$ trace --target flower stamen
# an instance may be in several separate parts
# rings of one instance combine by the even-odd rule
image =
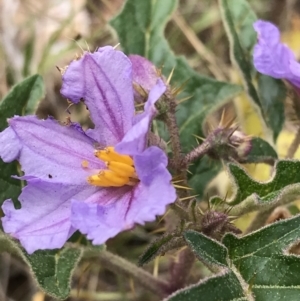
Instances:
[[[107,170],[101,170],[98,174],[88,177],[88,183],[95,186],[108,187],[120,187],[126,185],[134,186],[139,181],[136,172],[133,159],[127,155],[122,155],[114,151],[114,147],[108,147],[102,150],[95,150],[95,156],[105,162]]]

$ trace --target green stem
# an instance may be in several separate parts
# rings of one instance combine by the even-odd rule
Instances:
[[[166,281],[159,279],[155,277],[151,274],[144,270],[131,263],[125,259],[118,256],[110,252],[105,250],[96,252],[92,250],[87,250],[84,255],[84,258],[89,258],[96,257],[100,262],[102,266],[113,272],[117,274],[123,274],[131,277],[137,282],[145,288],[152,292],[161,297],[165,297],[168,293],[169,289],[168,283]]]

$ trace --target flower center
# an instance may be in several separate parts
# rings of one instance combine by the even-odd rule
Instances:
[[[96,186],[107,187],[120,187],[125,185],[129,185],[133,186],[138,182],[138,178],[135,169],[133,160],[130,156],[126,155],[122,155],[114,151],[114,147],[108,147],[102,150],[95,150],[95,156],[104,161],[107,167],[107,170],[102,170],[97,174],[91,176],[87,179],[89,184]]]

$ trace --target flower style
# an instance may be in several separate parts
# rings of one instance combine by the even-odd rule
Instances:
[[[278,79],[285,79],[295,86],[300,88],[300,64],[297,62],[293,53],[286,45],[280,42],[280,33],[277,27],[271,23],[266,21],[258,20],[253,25],[255,30],[258,34],[258,43],[255,45],[253,55],[254,65],[257,70],[262,73]]]
[[[83,100],[88,108],[95,127],[85,131],[76,122],[63,125],[51,118],[40,120],[33,116],[9,118],[9,127],[0,133],[0,156],[6,163],[18,159],[24,172],[23,178],[27,183],[19,197],[22,206],[20,210],[15,209],[11,200],[6,200],[2,207],[5,215],[2,219],[4,231],[19,240],[26,250],[31,253],[38,249],[47,249],[60,248],[75,231],[79,230],[96,244],[100,244],[124,230],[132,228],[134,224],[154,220],[156,215],[163,214],[167,205],[175,201],[176,197],[175,190],[171,183],[171,176],[167,169],[167,158],[164,152],[156,146],[147,147],[147,135],[151,121],[156,113],[155,103],[165,91],[166,87],[159,78],[150,91],[143,113],[135,115],[132,82],[132,65],[129,59],[121,52],[109,47],[104,47],[93,53],[86,53],[78,60],[72,62],[63,75],[62,95],[74,103]]]

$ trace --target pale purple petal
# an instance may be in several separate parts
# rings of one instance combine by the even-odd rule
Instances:
[[[257,70],[261,73],[268,75],[275,78],[281,79],[285,79],[291,82],[294,86],[300,87],[300,64],[296,60],[294,55],[290,49],[284,44],[280,42],[280,35],[279,31],[276,26],[271,23],[259,20],[254,23],[254,28],[258,34],[258,42],[255,46],[253,55],[254,65]]]
[[[166,168],[168,161],[166,154],[159,148],[155,146],[153,146],[146,148],[146,150],[142,153],[134,156],[134,161],[136,170],[139,178],[143,183],[147,185],[153,181],[155,176],[157,175],[156,170],[158,168]],[[167,178],[170,182],[171,178],[169,172],[167,172],[168,174]]]
[[[87,198],[95,192],[95,187],[84,185],[86,186],[55,184],[35,179],[31,179],[23,190],[19,198],[22,208],[17,210],[14,207],[12,201],[8,200],[4,202],[2,208],[5,215],[2,219],[4,231],[20,241],[25,250],[30,254],[39,249],[48,249],[61,248],[75,230],[70,224],[71,207],[70,203],[71,198],[75,198],[83,200]]]
[[[136,223],[143,224],[147,221],[154,221],[156,216],[164,214],[167,205],[176,200],[176,193],[174,188],[171,183],[171,176],[166,167],[167,161],[166,157],[161,150],[155,147],[151,147],[139,156],[138,160],[135,161],[138,172],[141,177],[141,182],[133,187],[122,187],[127,190],[116,192],[116,189],[112,190],[103,189],[92,196],[89,200],[84,203],[76,201],[72,202],[72,225],[83,233],[87,234],[87,238],[92,240],[94,244],[103,244],[108,239],[125,230],[131,229]]]
[[[93,121],[95,125],[95,129],[89,131],[89,135],[103,146],[114,145],[119,142],[131,127],[134,114],[134,106],[132,80],[132,73],[131,62],[122,52],[114,50],[112,47],[104,47],[93,53],[86,53],[78,60],[74,60],[68,67],[62,78],[63,82],[61,94],[76,104],[83,99],[89,110]]]
[[[145,92],[149,92],[153,87],[156,83],[160,76],[159,76],[155,66],[150,61],[143,57],[138,55],[129,55],[129,58],[132,64],[132,68],[133,82],[138,85],[142,87]],[[141,95],[136,91],[134,89],[135,101],[140,102],[144,100],[142,95]]]
[[[63,126],[53,119],[40,120],[33,116],[28,116],[24,117],[14,117],[9,120],[10,127],[0,133],[0,143],[5,146],[0,148],[0,155],[5,162],[9,162],[16,159],[21,163],[22,170],[24,171],[26,176],[32,176],[54,182],[74,184],[87,184],[86,180],[89,175],[93,174],[95,169],[103,168],[104,164],[94,156],[94,142],[73,124],[70,126]],[[89,164],[88,168],[82,168],[83,161],[87,161]]]
[[[166,89],[166,87],[162,80],[158,79],[156,84],[151,90],[147,101],[144,108],[145,110],[141,117],[139,115],[139,121],[133,125],[131,129],[127,133],[119,144],[117,144],[115,148],[118,152],[123,154],[134,155],[140,153],[145,149],[147,141],[147,136],[151,121],[157,112],[155,105],[156,101],[162,96]]]
[[[0,133],[0,156],[4,162],[11,162],[17,158],[22,147],[19,142],[19,140],[16,135],[14,130],[10,127],[9,127],[4,130],[4,131]]]
[[[78,229],[81,233],[86,234],[88,239],[92,240],[94,244],[104,244],[109,238],[113,237],[121,231],[129,229],[133,227],[133,223],[128,223],[125,219],[126,213],[132,199],[133,191],[132,187],[122,187],[115,189],[101,189],[88,200],[85,203],[74,200],[72,203],[72,216],[71,221],[73,226]]]

